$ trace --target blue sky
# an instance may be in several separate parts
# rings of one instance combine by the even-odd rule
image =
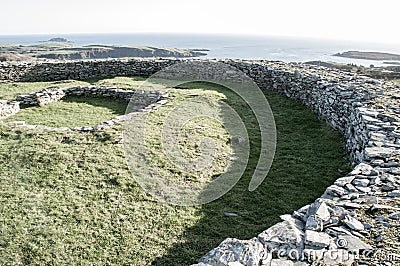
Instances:
[[[262,1],[248,0],[244,1],[212,0],[193,1],[187,0],[143,0],[139,1],[115,0],[2,0],[0,6],[1,13],[0,20],[0,34],[51,34],[74,33],[117,33],[140,32],[178,32],[271,35],[342,39],[377,42],[400,43],[400,36],[398,28],[398,22],[400,7],[400,1],[392,0],[371,1],[347,0],[292,0]]]

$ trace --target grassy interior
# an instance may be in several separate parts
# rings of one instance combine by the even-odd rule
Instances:
[[[185,182],[196,181],[197,175],[176,168],[168,162],[160,149],[160,137],[161,121],[181,101],[201,95],[228,102],[240,114],[248,130],[251,148],[249,164],[243,177],[231,191],[216,201],[202,206],[188,207],[173,206],[158,202],[145,193],[131,175],[126,164],[119,126],[95,133],[33,131],[0,127],[0,265],[23,264],[90,265],[94,264],[137,265],[186,265],[193,263],[227,237],[249,239],[279,221],[279,215],[291,212],[319,197],[334,180],[349,170],[345,154],[343,137],[317,118],[313,112],[302,105],[287,98],[269,91],[265,92],[275,116],[278,138],[276,155],[271,170],[262,185],[254,192],[246,190],[258,160],[260,138],[257,124],[251,111],[237,96],[222,88],[197,83],[186,85],[186,89],[171,89],[169,103],[152,113],[147,137],[150,153],[155,166],[169,178]],[[202,174],[206,179],[221,173],[226,165],[230,149],[224,126],[209,120],[192,120],[181,132],[180,141],[187,156],[196,156],[198,138],[206,136],[215,139],[220,145],[220,160]],[[35,91],[55,84],[49,83],[0,84],[0,99],[28,92]],[[104,83],[136,88],[138,84],[137,78],[117,78],[91,81],[98,84]],[[225,212],[236,212],[239,217],[224,217]],[[199,124],[207,130],[194,130]],[[74,109],[76,119],[80,110]]]
[[[13,116],[4,120],[5,122],[16,121],[24,121],[28,124],[33,125],[43,125],[51,127],[67,127],[94,126],[111,119],[119,115],[124,115],[128,103],[121,101],[111,101],[107,98],[95,98],[71,96],[60,101],[49,104],[42,107],[31,107],[25,108]]]

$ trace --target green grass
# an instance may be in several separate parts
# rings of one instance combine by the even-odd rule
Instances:
[[[275,116],[278,138],[276,156],[267,178],[257,190],[249,192],[247,188],[258,159],[260,137],[254,117],[248,107],[233,94],[224,89],[196,83],[186,85],[187,89],[170,89],[170,103],[153,113],[147,138],[151,156],[155,166],[169,178],[184,182],[198,182],[195,174],[185,172],[170,165],[159,148],[161,121],[181,101],[202,95],[227,102],[237,110],[245,122],[249,132],[251,149],[249,165],[243,177],[231,191],[216,201],[202,206],[190,207],[173,206],[158,202],[144,192],[131,175],[126,164],[121,139],[120,127],[94,133],[34,131],[0,126],[0,265],[30,264],[35,265],[150,265],[186,265],[193,263],[227,237],[246,239],[253,237],[278,221],[281,214],[289,213],[311,202],[322,194],[325,188],[349,169],[345,154],[343,137],[317,118],[315,114],[300,104],[272,92],[265,92]],[[214,175],[221,173],[226,165],[226,156],[231,152],[224,127],[206,119],[189,122],[181,133],[180,141],[187,156],[197,156],[196,143],[200,137],[208,136],[215,139],[219,144],[221,158],[204,173],[205,182]],[[117,85],[120,81],[123,87],[138,87],[138,80],[133,77],[89,81],[98,84],[102,82]],[[0,84],[0,98],[20,93],[27,89],[28,84],[14,85],[15,91],[10,91],[10,84]],[[35,91],[48,83],[31,83],[29,87]],[[225,217],[223,212],[236,212],[239,217]],[[197,125],[203,125],[207,130],[192,130]]]
[[[33,125],[43,125],[51,127],[67,127],[94,126],[111,119],[119,115],[124,115],[128,103],[120,101],[111,101],[107,98],[90,98],[71,96],[57,102],[46,105],[42,107],[29,107],[23,109],[15,115],[9,118],[4,120],[5,122],[18,121],[24,121],[28,124]]]
[[[15,100],[18,95],[27,94],[41,90],[46,88],[50,89],[55,88],[66,88],[76,86],[86,86],[90,84],[88,82],[71,80],[69,81],[43,82],[16,82],[6,83],[0,84],[0,99],[4,100],[8,100],[10,101]]]

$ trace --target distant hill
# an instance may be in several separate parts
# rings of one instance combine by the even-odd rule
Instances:
[[[49,42],[69,42],[66,38],[56,37],[57,38],[52,38],[47,41]]]
[[[386,60],[400,60],[400,55],[396,54],[389,53],[375,52],[371,52],[351,51],[346,51],[348,52],[338,53],[334,54],[334,56],[349,58],[359,59],[374,60],[381,60],[379,61]]]
[[[177,58],[190,57],[197,57],[206,55],[206,49],[198,49],[194,50],[188,49],[164,48],[145,46],[136,46],[132,47],[126,46],[111,46],[101,45],[79,46],[75,46],[65,43],[51,44],[45,43],[43,44],[33,45],[29,46],[0,44],[0,61],[9,61],[16,60],[19,58],[44,59],[67,60],[92,59],[118,58],[129,57],[173,57]]]

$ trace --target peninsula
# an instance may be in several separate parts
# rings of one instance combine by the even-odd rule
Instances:
[[[349,58],[357,59],[374,60],[400,60],[400,55],[398,54],[389,53],[377,52],[373,52],[353,51],[346,51],[348,52],[338,53],[334,54],[334,56]]]
[[[18,45],[0,44],[0,61],[22,61],[42,59],[69,60],[98,59],[132,57],[171,57],[175,58],[194,57],[204,56],[206,49],[198,49],[194,50],[190,49],[164,48],[145,46],[117,46],[99,45],[75,46],[65,43],[45,43],[41,44],[26,46]]]

